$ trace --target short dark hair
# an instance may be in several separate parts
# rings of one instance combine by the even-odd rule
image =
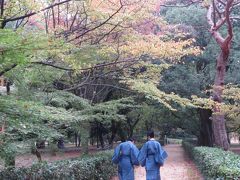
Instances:
[[[131,137],[130,137],[126,140],[131,141],[133,141],[131,142],[135,141],[135,138]]]
[[[149,130],[147,133],[147,136],[151,138],[154,138],[154,131],[153,130]]]

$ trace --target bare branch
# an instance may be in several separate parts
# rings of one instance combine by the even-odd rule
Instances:
[[[2,76],[3,75],[17,66],[17,64],[14,64],[9,67],[0,72],[0,76]]]
[[[59,69],[69,71],[73,71],[73,69],[62,67],[55,65],[51,63],[43,62],[32,62],[32,64],[37,64],[42,65],[49,66]]]
[[[59,5],[72,1],[73,0],[66,0],[56,3],[53,4],[49,6],[38,11],[33,12],[26,14],[25,15],[13,18],[9,18],[4,20],[3,22],[4,26],[6,23],[15,21],[29,17],[30,17],[44,11],[52,8]]]
[[[235,20],[240,20],[240,16],[234,16],[232,17],[229,18]]]
[[[79,71],[87,71],[95,69],[98,69],[104,67],[111,66],[113,65],[126,63],[139,62],[139,60],[128,59],[128,60],[117,61],[106,63],[98,64],[94,66],[88,68],[76,69]],[[74,71],[74,69],[62,67],[55,65],[51,63],[45,62],[41,62],[41,61],[39,62],[32,62],[32,64],[37,64],[42,65],[49,66],[59,69],[69,71]]]
[[[79,38],[80,38],[90,32],[95,30],[100,27],[104,25],[110,20],[123,8],[123,4],[121,2],[121,5],[117,11],[115,12],[104,21],[98,25],[92,28],[87,30],[81,34],[77,36],[72,39],[69,40],[69,42],[71,42]]]

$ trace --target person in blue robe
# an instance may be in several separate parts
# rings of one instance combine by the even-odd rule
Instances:
[[[118,164],[118,174],[119,180],[134,180],[134,165],[139,165],[137,158],[139,153],[139,152],[138,148],[134,145],[133,140],[134,139],[129,139],[129,140],[120,144],[115,148],[114,153],[112,158],[112,162],[116,164]]]
[[[159,180],[161,179],[160,174],[160,167],[163,166],[164,162],[168,156],[165,150],[164,151],[160,144],[160,143],[155,140],[154,137],[154,131],[149,131],[148,134],[148,141],[143,145],[138,156],[138,160],[141,166],[144,167],[145,165],[146,173],[146,180]]]

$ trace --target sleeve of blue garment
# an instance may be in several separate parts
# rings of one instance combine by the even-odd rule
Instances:
[[[165,150],[164,151],[160,144],[158,144],[157,147],[157,153],[155,155],[155,161],[161,166],[163,166],[164,162],[168,156]]]
[[[164,160],[168,157],[168,156],[167,152],[163,149],[162,148],[162,153],[161,153]]]
[[[119,145],[115,148],[114,153],[112,158],[112,162],[116,164],[118,164],[120,159],[120,148],[121,150],[120,145]]]
[[[131,161],[133,165],[139,165],[138,158],[139,151],[135,145],[134,144],[131,148]]]
[[[147,143],[145,143],[143,147],[141,149],[138,156],[138,161],[141,166],[144,167],[146,163],[147,151]]]

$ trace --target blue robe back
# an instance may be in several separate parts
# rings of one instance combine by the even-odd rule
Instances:
[[[114,154],[112,158],[112,162],[116,164],[118,164],[118,171],[119,179],[122,180],[134,180],[134,169],[133,165],[138,165],[138,159],[137,159],[139,151],[135,145],[130,141],[129,141],[119,144],[115,149]]]
[[[160,166],[163,166],[164,162],[168,155],[167,155],[166,151],[163,150],[159,142],[158,142],[154,140],[149,140],[149,141],[145,143],[143,147],[142,147],[138,156],[138,160],[141,165],[141,166],[145,166],[146,172],[147,180],[160,180]]]

